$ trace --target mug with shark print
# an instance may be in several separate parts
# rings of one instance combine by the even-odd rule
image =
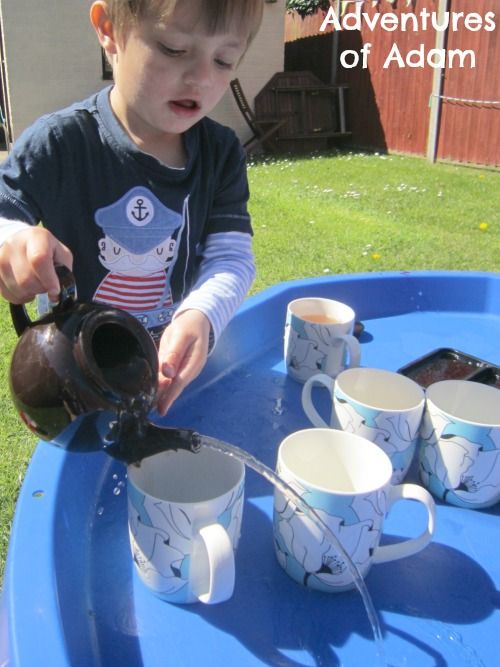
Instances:
[[[414,457],[419,437],[419,431],[425,404],[425,395],[423,389],[412,380],[400,374],[382,369],[362,367],[343,371],[335,380],[323,374],[314,375],[304,386],[302,394],[302,404],[306,414],[314,426],[338,428],[361,436],[375,443],[389,456],[393,469],[392,482],[397,484],[403,480],[407,473]],[[327,409],[331,416],[329,424],[323,419],[313,403],[313,389],[315,385],[321,385],[329,391],[329,402]]]
[[[365,577],[372,564],[387,562],[415,554],[424,548],[431,540],[435,522],[435,504],[429,492],[421,486],[407,483],[391,485],[391,464],[386,454],[378,447],[362,437],[336,430],[316,428],[297,431],[283,440],[278,451],[277,474],[312,508],[319,519],[333,534],[356,567],[361,577]],[[345,556],[323,528],[279,490],[275,490],[273,519],[275,552],[279,563],[291,578],[309,588],[327,592],[340,592],[354,587],[354,578]],[[395,503],[405,499],[416,500],[426,509],[426,525],[420,535],[396,543],[379,545],[386,515]]]
[[[232,596],[235,580],[235,552],[240,535],[244,496],[245,465],[234,458],[203,447],[197,454],[182,450],[165,452],[145,458],[138,464],[129,465],[127,484],[130,545],[135,566],[140,578],[149,589],[160,598],[173,603],[191,603],[199,601],[208,604],[223,602]]]
[[[498,388],[467,380],[445,380],[433,384],[426,389],[426,407],[420,431],[421,439],[419,454],[419,472],[422,483],[439,499],[456,506],[475,509],[493,506],[500,501],[500,392]]]

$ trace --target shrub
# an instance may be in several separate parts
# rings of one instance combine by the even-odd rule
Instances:
[[[330,6],[330,0],[287,0],[286,5],[287,10],[294,11],[302,17],[316,13],[316,11],[321,10],[327,11]]]

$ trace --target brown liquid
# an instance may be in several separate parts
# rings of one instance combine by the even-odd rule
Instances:
[[[307,314],[305,315],[301,315],[301,319],[311,322],[328,325],[339,324],[341,323],[337,320],[324,314]]]
[[[432,384],[441,380],[458,379],[464,379],[469,376],[476,368],[469,363],[458,359],[450,358],[441,358],[419,370],[414,374],[413,379],[423,387],[427,387]]]

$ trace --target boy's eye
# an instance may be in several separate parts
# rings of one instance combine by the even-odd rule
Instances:
[[[182,55],[186,52],[185,51],[180,49],[174,49],[167,46],[166,45],[159,42],[158,45],[159,49],[162,53],[171,57],[177,57]]]
[[[223,69],[233,69],[233,64],[229,62],[227,62],[219,58],[217,59],[215,59],[216,64]]]

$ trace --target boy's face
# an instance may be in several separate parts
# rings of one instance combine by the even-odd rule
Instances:
[[[228,32],[216,34],[208,34],[196,10],[197,2],[189,3],[180,3],[166,24],[148,18],[130,27],[117,43],[114,67],[115,88],[112,95],[113,106],[120,119],[134,136],[143,141],[149,141],[166,133],[177,135],[183,133],[203,117],[210,113],[222,97],[234,75],[234,71],[247,46],[247,36],[234,28]]]

